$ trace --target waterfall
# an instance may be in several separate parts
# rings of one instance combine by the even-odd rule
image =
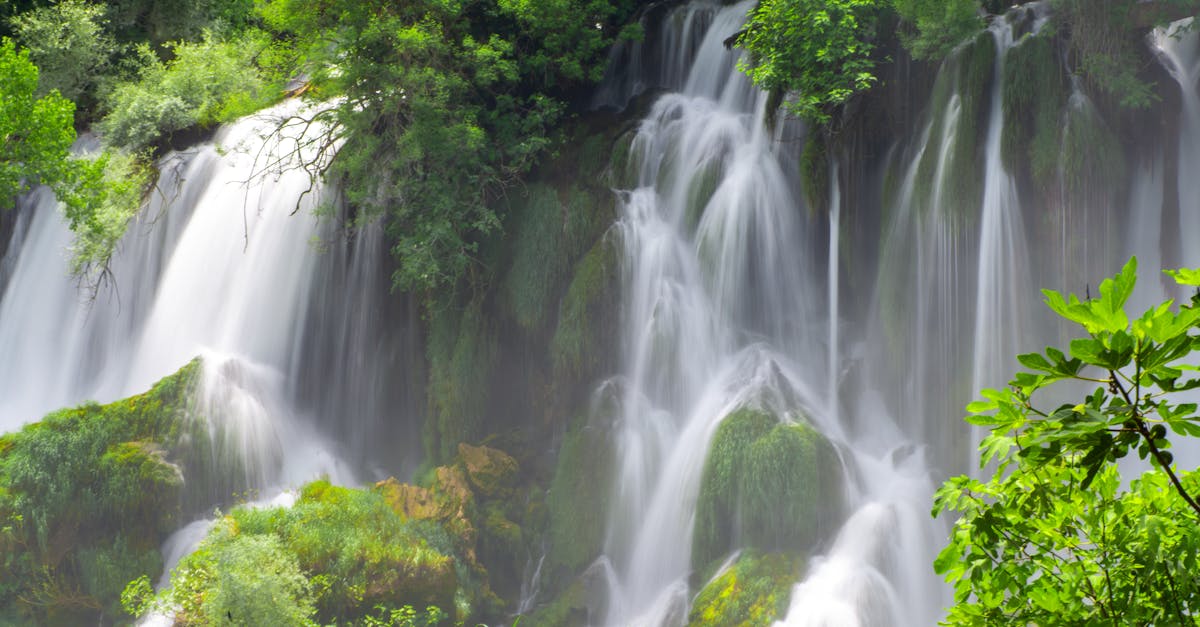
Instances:
[[[1200,266],[1200,253],[1193,244],[1200,231],[1200,177],[1193,175],[1200,160],[1200,78],[1200,38],[1194,30],[1190,30],[1193,17],[1154,31],[1151,36],[1151,42],[1163,65],[1179,85],[1182,103],[1179,129],[1180,133],[1178,159],[1179,169],[1178,184],[1181,248],[1184,257],[1179,261],[1186,267]]]
[[[27,228],[16,228],[2,265],[9,269],[0,298],[0,351],[8,357],[0,363],[0,426],[12,430],[56,408],[91,400],[106,402],[140,392],[199,355],[204,362],[198,406],[224,450],[235,453],[246,469],[246,484],[260,490],[287,488],[322,474],[352,484],[364,469],[363,448],[388,410],[383,381],[400,364],[380,311],[386,293],[379,228],[369,229],[349,243],[312,215],[321,190],[307,194],[312,181],[301,169],[262,173],[268,159],[281,158],[285,165],[298,165],[300,138],[290,126],[272,140],[267,136],[281,120],[303,111],[292,101],[221,129],[211,142],[161,158],[156,186],[111,263],[112,284],[103,285],[92,302],[67,272],[70,236],[53,196],[41,190],[26,198],[19,212]],[[374,405],[355,405],[345,400],[359,395],[373,399]],[[337,345],[338,355],[320,347],[324,343]],[[393,441],[392,449],[404,450],[410,445]],[[330,433],[339,434],[340,445],[330,441]],[[347,402],[333,407],[327,399]],[[359,355],[359,365],[345,355]]]

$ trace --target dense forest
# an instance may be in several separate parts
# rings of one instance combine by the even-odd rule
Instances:
[[[1200,42],[1197,0],[743,0],[197,0],[13,0],[0,7],[0,435],[0,625],[652,625],[1194,624],[1200,611],[1200,419],[1196,407],[1200,266]]]

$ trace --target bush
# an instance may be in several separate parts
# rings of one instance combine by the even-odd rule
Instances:
[[[163,64],[144,44],[140,49],[141,68],[136,81],[117,85],[104,103],[108,113],[98,125],[106,144],[135,151],[148,147],[174,132],[194,126],[208,127],[250,113],[268,104],[272,97],[267,85],[254,64],[254,57],[261,46],[256,39],[248,37],[222,42],[210,33],[202,41],[195,43],[178,42],[169,47],[175,59]]]
[[[105,72],[116,46],[103,27],[105,10],[102,5],[86,3],[82,0],[65,0],[58,3],[38,8],[19,15],[12,21],[16,38],[29,49],[30,60],[41,70],[38,93],[44,94],[56,89],[62,96],[79,103],[81,99],[92,100],[99,80]]]

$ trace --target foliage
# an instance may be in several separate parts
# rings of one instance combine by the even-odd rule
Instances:
[[[0,606],[14,607],[40,622],[79,621],[103,611],[119,613],[118,597],[125,583],[139,575],[156,573],[162,564],[157,548],[174,526],[180,506],[182,479],[177,461],[185,457],[178,445],[188,432],[184,419],[200,362],[195,362],[159,382],[148,393],[102,406],[91,404],[59,411],[0,439],[0,568],[10,575],[0,587]]]
[[[38,94],[44,95],[56,89],[63,97],[76,102],[86,95],[90,100],[101,76],[107,71],[110,58],[115,49],[115,44],[104,28],[105,7],[80,0],[65,0],[58,3],[38,8],[18,16],[12,21],[16,37],[29,51],[29,58],[40,70]]]
[[[1141,43],[1143,32],[1134,16],[1138,8],[1137,0],[1056,0],[1054,7],[1068,26],[1070,50],[1079,73],[1092,85],[1118,102],[1121,106],[1134,109],[1147,108],[1157,101],[1153,83],[1144,80],[1138,72],[1147,59]],[[1163,4],[1194,4],[1194,0],[1162,0]]]
[[[909,27],[901,32],[902,42],[915,59],[939,59],[944,57],[958,44],[970,38],[983,27],[977,0],[893,0],[895,10]]]
[[[458,584],[454,559],[433,546],[441,537],[429,537],[424,526],[403,521],[378,492],[337,487],[322,480],[306,485],[292,508],[238,507],[220,520],[195,552],[183,560],[172,574],[171,585],[154,603],[159,606],[182,608],[177,619],[186,624],[213,624],[230,615],[247,624],[401,624],[423,624],[425,618],[440,620],[439,607],[452,607]],[[411,613],[411,606],[436,606],[421,617]],[[138,600],[135,588],[127,595]]]
[[[65,215],[75,236],[71,249],[70,269],[73,275],[90,280],[95,279],[94,274],[105,270],[130,222],[140,211],[144,195],[153,184],[154,171],[146,165],[148,158],[136,156],[120,150],[108,149],[91,159],[83,160],[73,187],[59,191],[59,198],[64,201]],[[77,190],[83,190],[87,197],[79,199]]]
[[[871,0],[762,0],[750,14],[745,29],[737,36],[737,45],[748,50],[750,58],[739,63],[739,67],[750,76],[754,83],[764,89],[795,94],[794,99],[785,100],[785,107],[804,118],[819,123],[827,122],[834,107],[844,104],[853,94],[866,90],[877,81],[873,73],[876,63],[872,56],[881,3]]]
[[[422,1],[409,3],[332,1],[318,5],[290,0],[279,0],[265,4],[262,15],[280,37],[295,43],[295,54],[312,80],[311,96],[322,99],[340,97],[330,113],[330,135],[341,143],[331,165],[317,173],[337,179],[346,196],[364,219],[386,213],[396,268],[392,282],[401,289],[426,290],[452,284],[478,266],[476,258],[480,238],[498,229],[502,220],[490,203],[518,176],[525,173],[550,144],[552,128],[563,118],[564,100],[571,90],[598,78],[604,48],[613,40],[615,28],[632,9],[632,3],[591,0]]]
[[[185,625],[210,625],[228,622],[250,625],[313,625],[314,604],[309,591],[310,584],[300,569],[296,556],[285,551],[277,536],[239,533],[233,520],[225,519],[218,523],[195,552],[185,558],[176,569],[181,583],[172,583],[189,595],[180,599],[176,622]]]
[[[758,409],[742,408],[723,419],[711,444],[702,475],[693,542],[693,565],[700,572],[708,572],[718,559],[739,547],[752,547],[764,550],[801,550],[811,546],[832,521],[825,519],[825,512],[835,511],[841,489],[836,482],[838,458],[830,443],[807,423],[783,424],[776,416]]]
[[[0,84],[0,190],[0,208],[13,208],[17,196],[39,184],[64,185],[73,175],[78,163],[69,158],[69,150],[75,139],[73,124],[74,105],[55,91],[37,98],[39,74],[37,67],[29,61],[29,50],[18,50],[11,40],[5,39],[0,42],[0,74],[4,79]]]
[[[689,613],[689,624],[716,627],[747,627],[770,624],[784,616],[799,570],[797,560],[786,555],[777,553],[763,555],[748,550],[737,558],[734,564],[705,585],[697,595]]]
[[[1200,579],[1196,556],[1200,553],[1200,476],[1176,469],[1170,449],[1174,436],[1200,436],[1200,417],[1184,392],[1200,386],[1200,379],[1191,377],[1200,313],[1197,300],[1176,309],[1169,300],[1132,319],[1124,309],[1136,281],[1135,258],[1116,276],[1101,283],[1098,297],[1081,299],[1044,289],[1047,305],[1059,316],[1082,327],[1086,335],[1071,341],[1068,353],[1052,347],[1017,358],[1027,370],[1018,372],[1005,390],[983,390],[984,399],[968,405],[968,422],[991,429],[980,445],[982,467],[994,469],[982,481],[963,476],[947,481],[936,493],[933,514],[959,512],[950,541],[935,562],[935,569],[955,584],[955,602],[946,621],[956,624],[1191,624],[1200,602]],[[1126,484],[1119,471],[1118,461],[1134,451],[1153,468]],[[1080,402],[1047,407],[1055,394],[1093,386]],[[1183,285],[1200,285],[1200,271],[1184,270],[1172,274]]]
[[[117,84],[105,101],[105,107],[109,112],[98,125],[107,145],[138,151],[150,146],[174,132],[195,126],[210,126],[247,114],[267,104],[271,98],[266,83],[252,62],[259,47],[253,38],[223,41],[210,34],[202,41],[195,43],[178,42],[169,47],[175,59],[164,64],[144,44],[139,50],[141,65],[136,81]]]

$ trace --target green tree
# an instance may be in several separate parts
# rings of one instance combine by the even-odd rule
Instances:
[[[0,42],[0,88],[0,208],[13,208],[17,196],[39,184],[64,185],[73,177],[75,166],[70,157],[70,148],[76,136],[73,124],[74,104],[54,90],[40,98],[37,94],[39,71],[31,61],[27,50],[18,50],[11,40],[5,39]]]
[[[953,624],[1195,624],[1200,605],[1200,503],[1200,475],[1176,469],[1170,448],[1174,436],[1200,437],[1198,406],[1179,393],[1200,387],[1194,355],[1200,348],[1200,295],[1180,308],[1168,300],[1133,319],[1123,309],[1135,285],[1136,258],[1116,276],[1101,283],[1098,297],[1083,300],[1045,290],[1046,302],[1056,314],[1082,327],[1086,335],[1071,342],[1068,353],[1054,348],[1018,357],[1026,371],[1018,372],[1005,390],[983,390],[984,400],[969,404],[967,422],[991,429],[981,444],[981,467],[992,471],[985,480],[961,476],[948,480],[935,494],[934,515],[959,512],[949,543],[936,560],[935,569],[955,585],[955,602],[946,621]],[[1151,470],[1126,483],[1116,462],[1131,452],[1150,462]],[[1172,272],[1182,285],[1200,286],[1200,270]],[[1055,405],[1053,399],[1088,387],[1080,402]]]
[[[39,69],[39,95],[56,89],[62,96],[76,102],[86,94],[89,100],[115,49],[114,41],[103,31],[105,7],[80,0],[66,0],[56,4],[32,10],[12,19],[16,36],[29,51],[29,58]]]
[[[795,114],[814,122],[828,122],[834,108],[844,103],[854,94],[866,90],[877,81],[873,73],[877,62],[872,56],[880,13],[887,4],[869,0],[764,0],[750,13],[745,29],[737,36],[736,43],[750,52],[750,59],[738,65],[760,87],[780,94],[789,93],[794,98],[784,101],[784,106]]]
[[[896,12],[902,19],[903,28],[900,32],[901,41],[915,59],[939,59],[945,56],[956,46],[969,38],[984,25],[977,0],[893,0]]]

